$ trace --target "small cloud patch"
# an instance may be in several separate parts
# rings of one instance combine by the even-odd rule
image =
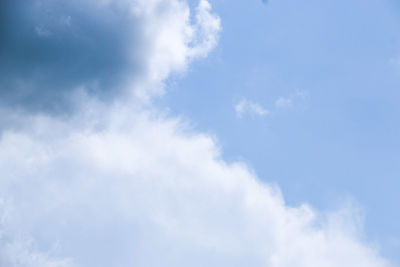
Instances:
[[[275,107],[280,109],[281,108],[287,108],[292,107],[295,103],[296,102],[300,100],[304,100],[307,96],[308,95],[306,91],[297,90],[295,93],[293,93],[286,97],[279,97],[275,102]]]
[[[43,27],[39,27],[39,26],[35,28],[35,30],[36,34],[40,37],[46,37],[50,36],[51,32],[45,28]]]
[[[235,106],[235,110],[237,118],[241,118],[246,115],[250,115],[262,117],[267,116],[270,112],[259,104],[245,99],[240,100]]]

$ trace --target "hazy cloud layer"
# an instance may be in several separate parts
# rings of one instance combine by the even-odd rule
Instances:
[[[358,212],[350,207],[334,213],[322,214],[305,205],[298,207],[287,207],[277,186],[261,183],[253,172],[242,163],[227,163],[220,157],[220,149],[212,137],[193,131],[177,118],[171,118],[159,112],[156,107],[143,108],[142,102],[163,91],[163,82],[171,73],[184,70],[191,59],[206,55],[216,45],[220,24],[208,2],[201,0],[192,18],[186,2],[175,0],[116,0],[88,1],[33,1],[25,5],[20,1],[2,3],[8,17],[14,24],[1,29],[7,40],[1,49],[8,61],[1,64],[1,92],[2,96],[0,154],[0,266],[21,267],[196,266],[269,266],[273,267],[310,266],[330,267],[341,266],[385,267],[391,265],[367,242],[360,238]],[[64,95],[71,98],[77,111],[66,119],[50,114],[30,114],[10,107],[11,103],[38,109],[66,101]],[[110,94],[115,97],[117,91],[131,92],[132,97],[110,103],[97,96]],[[55,36],[65,29],[66,39]],[[133,55],[121,64],[126,55]],[[91,55],[93,41],[96,49]],[[19,44],[19,37],[27,42]],[[21,47],[11,48],[17,42]],[[119,63],[108,64],[111,59]],[[91,66],[99,68],[91,72]],[[81,87],[81,94],[75,93]]]

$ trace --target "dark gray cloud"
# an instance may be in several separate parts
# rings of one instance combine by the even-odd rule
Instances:
[[[31,110],[46,110],[59,111],[67,109],[69,105],[67,96],[78,87],[85,87],[89,94],[95,95],[103,99],[111,98],[119,90],[123,80],[140,70],[140,60],[135,60],[134,52],[139,53],[141,44],[135,27],[139,22],[121,7],[114,5],[102,6],[94,1],[33,0],[29,1],[17,0],[0,0],[0,105],[11,106],[17,106]]]

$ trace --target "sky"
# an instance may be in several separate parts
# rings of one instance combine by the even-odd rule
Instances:
[[[295,266],[345,266],[386,267],[399,266],[400,236],[399,156],[400,146],[399,100],[400,70],[400,5],[394,0],[315,1],[272,0],[268,1],[210,0],[31,0],[6,0],[0,2],[0,266],[22,267],[183,266],[258,266],[278,267]]]

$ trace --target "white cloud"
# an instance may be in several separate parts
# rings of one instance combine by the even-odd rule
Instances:
[[[5,109],[1,110],[0,163],[0,266],[27,267],[177,266],[241,266],[302,267],[317,266],[321,267],[342,266],[385,267],[391,265],[357,235],[358,220],[347,220],[347,213],[321,214],[307,205],[288,207],[276,186],[262,183],[246,165],[240,162],[228,163],[221,158],[219,147],[210,136],[192,131],[182,120],[161,115],[155,106],[144,108],[138,99],[120,99],[112,104],[103,103],[89,97],[79,96],[83,104],[78,104],[80,110],[66,119],[49,115],[27,114]],[[215,44],[220,20],[210,13],[209,2],[201,0],[197,12],[197,24],[190,24],[187,2],[175,0],[104,1],[97,2],[103,5],[114,3],[131,6],[130,11],[143,21],[142,30],[147,42],[147,52],[143,54],[146,69],[135,83],[147,95],[162,91],[164,79],[173,72],[184,71],[191,58],[206,55]],[[265,116],[268,112],[257,104],[245,101],[239,114],[252,113]],[[344,209],[351,214],[357,214],[353,209]]]
[[[257,103],[250,101],[246,99],[241,99],[235,106],[235,110],[237,117],[241,118],[246,114],[250,115],[263,116],[267,116],[269,113],[269,111]]]
[[[58,242],[60,246],[57,254],[62,265],[47,266],[229,266],[248,263],[254,266],[345,266],[381,267],[390,265],[371,248],[360,240],[353,228],[358,230],[358,224],[346,223],[349,214],[357,214],[349,208],[348,213],[324,216],[305,205],[298,207],[287,207],[278,188],[261,182],[245,165],[239,162],[230,164],[224,162],[212,138],[200,133],[190,133],[185,124],[176,119],[166,118],[154,111],[116,107],[95,114],[104,118],[95,122],[90,119],[63,122],[47,117],[31,117],[32,122],[26,130],[12,130],[4,132],[0,143],[0,194],[9,211],[1,230],[9,234],[10,241],[0,241],[2,262],[22,262],[11,266],[27,266],[22,263],[34,258],[41,260],[28,266],[45,266],[41,261],[46,258],[51,247]],[[33,243],[27,247],[43,250],[40,257],[35,249],[32,255],[14,248],[8,254],[9,242],[22,233],[28,233]],[[97,130],[86,125],[102,125]]]
[[[219,17],[213,14],[209,2],[205,0],[200,0],[193,15],[186,1],[174,0],[136,0],[132,1],[122,0],[106,1],[103,4],[107,6],[116,2],[131,11],[131,15],[141,23],[139,32],[139,37],[144,45],[141,49],[143,50],[140,59],[143,63],[144,69],[140,77],[132,81],[129,85],[134,96],[139,97],[142,101],[150,99],[155,96],[163,93],[163,83],[165,79],[173,73],[185,71],[188,63],[197,58],[206,56],[214,48],[217,43],[219,33],[221,29]]]
[[[285,108],[292,107],[295,103],[295,102],[306,98],[307,96],[307,92],[298,90],[294,93],[291,94],[287,97],[280,97],[276,100],[275,105],[278,108]]]
[[[138,83],[134,85],[134,91],[135,95],[145,99],[154,95],[162,93],[162,83],[171,73],[184,71],[190,61],[199,57],[204,57],[213,49],[217,42],[220,29],[220,22],[219,18],[211,13],[211,6],[207,0],[200,0],[194,16],[196,21],[193,25],[191,21],[190,11],[186,1],[168,0],[156,0],[150,1],[139,0],[133,2],[132,9],[135,16],[140,18],[145,22],[142,28],[146,46],[145,56],[143,59],[146,63],[146,70]],[[161,6],[163,11],[159,13]]]

